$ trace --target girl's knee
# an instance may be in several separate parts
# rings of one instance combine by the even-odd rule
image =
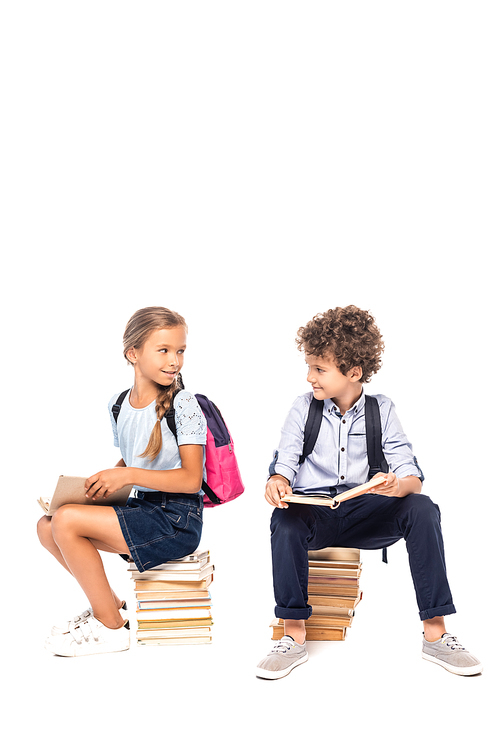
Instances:
[[[52,537],[55,538],[62,533],[66,532],[72,528],[74,524],[75,514],[74,510],[76,506],[70,505],[63,505],[58,508],[52,517],[51,524]]]
[[[53,542],[51,518],[47,516],[42,516],[39,520],[37,524],[37,532],[39,540],[42,546],[46,547],[52,544]]]

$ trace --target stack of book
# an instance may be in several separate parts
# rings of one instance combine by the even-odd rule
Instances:
[[[355,608],[363,596],[360,588],[361,562],[359,549],[330,547],[317,551],[309,551],[309,572],[308,601],[312,608],[312,615],[306,622],[306,639],[310,641],[335,640],[345,640],[347,628],[351,627]],[[272,640],[280,639],[285,632],[282,619],[275,619],[271,624],[273,631]]]
[[[134,583],[137,606],[137,643],[141,645],[161,645],[202,644],[211,642],[211,626],[213,622],[211,614],[211,595],[208,589],[213,579],[214,566],[210,561],[209,551],[198,551],[188,556],[163,564],[141,574],[133,562],[129,566]]]

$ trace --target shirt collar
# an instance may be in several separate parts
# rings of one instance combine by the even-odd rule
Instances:
[[[363,389],[360,397],[346,413],[355,415],[363,409],[365,404],[365,393]],[[338,408],[331,398],[327,400],[329,413],[333,413],[339,415],[340,413]]]

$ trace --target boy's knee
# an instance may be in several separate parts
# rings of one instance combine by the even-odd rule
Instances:
[[[441,515],[438,505],[433,502],[429,496],[422,494],[411,494],[406,497],[409,512],[411,516],[421,522],[440,522]]]
[[[309,530],[304,513],[297,512],[297,505],[291,505],[286,509],[275,509],[271,519],[271,538],[278,535],[280,539],[288,537],[294,539],[304,534],[308,534]]]

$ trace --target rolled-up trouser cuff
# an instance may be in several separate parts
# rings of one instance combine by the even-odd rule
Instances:
[[[443,606],[425,610],[419,612],[420,618],[422,621],[436,617],[446,616],[457,612],[453,604]]]
[[[282,619],[305,620],[311,616],[312,612],[312,607],[309,606],[305,608],[285,608],[277,606],[275,608],[275,616]]]

